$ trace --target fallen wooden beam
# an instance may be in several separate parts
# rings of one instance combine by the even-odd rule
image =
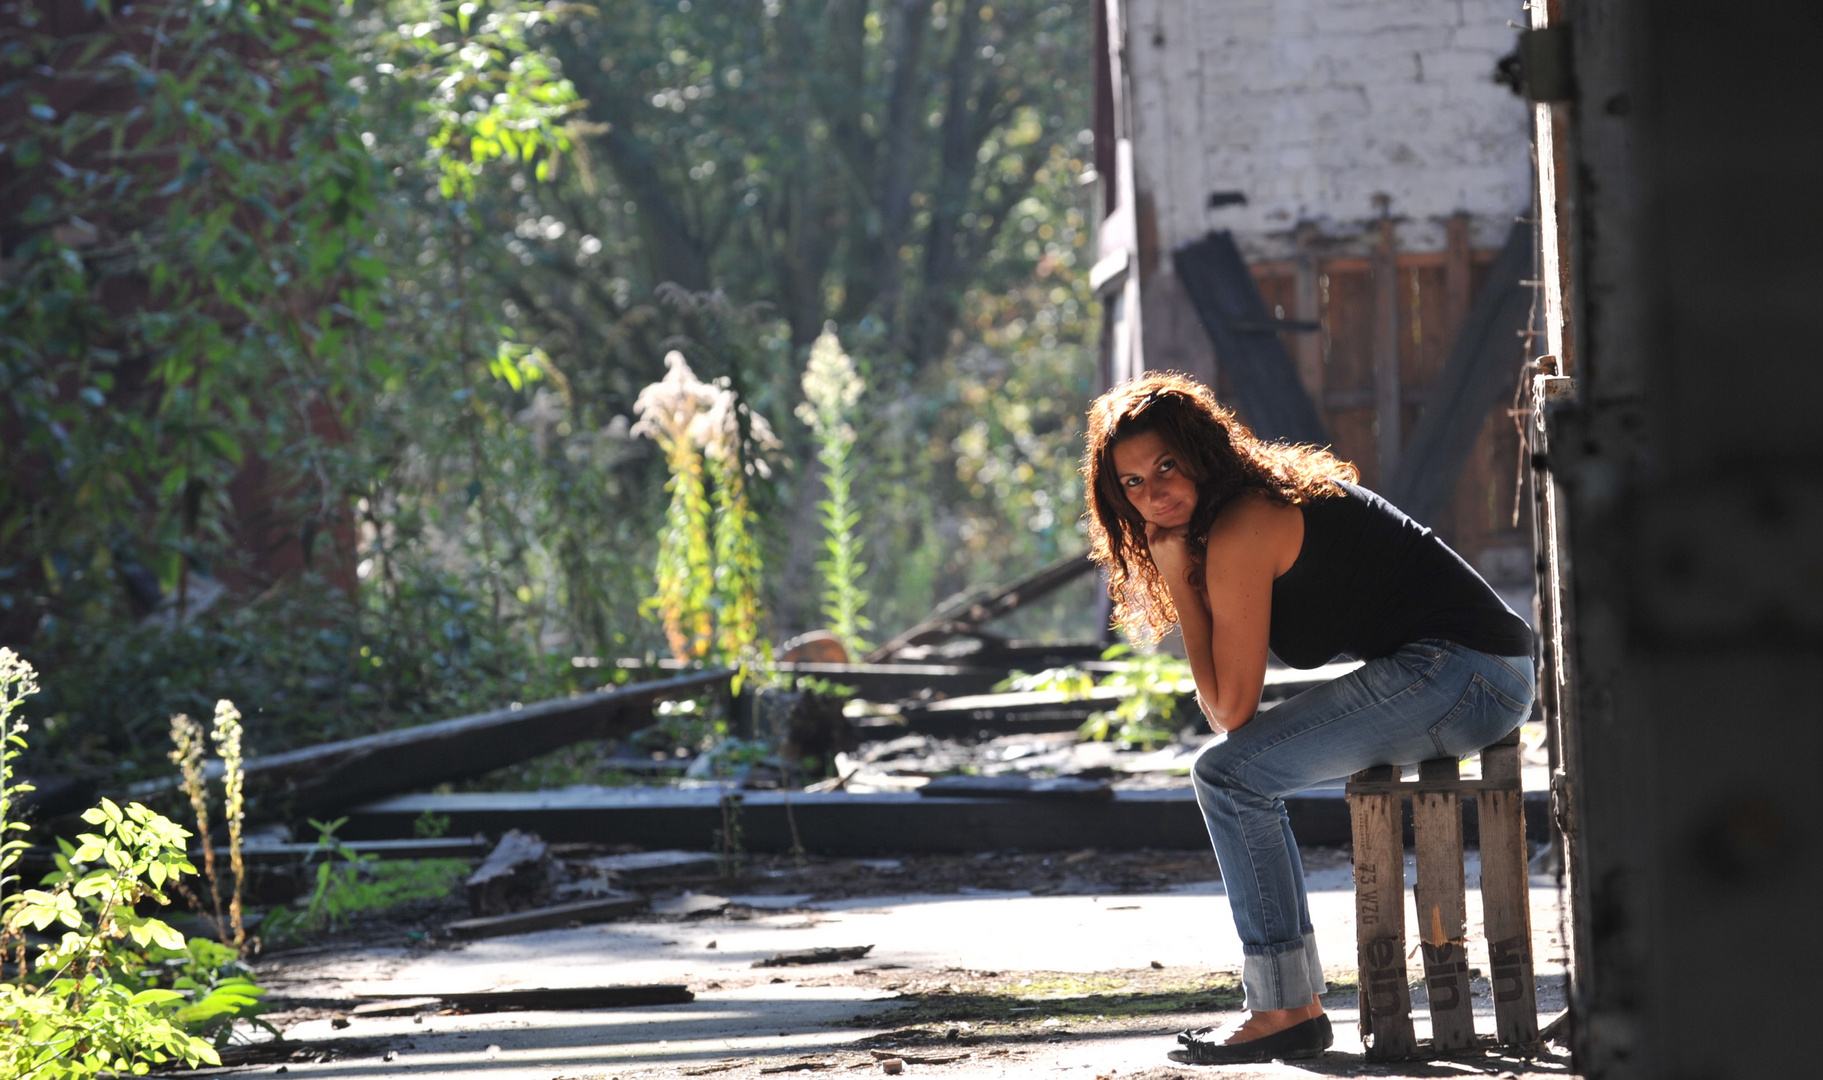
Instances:
[[[912,792],[884,793],[735,791],[743,845],[750,852],[789,852],[794,846],[793,820],[805,850],[826,854],[869,855],[878,853],[1077,850],[1202,849],[1208,845],[1206,827],[1189,788],[1147,791],[1117,789],[1107,802],[1018,801],[994,798],[923,798]],[[542,792],[396,796],[351,810],[342,832],[353,837],[380,837],[405,833],[425,810],[450,817],[457,829],[498,833],[513,827],[537,832],[552,842],[630,843],[653,849],[709,846],[724,826],[720,789],[706,788],[575,788]],[[1339,782],[1286,797],[1291,823],[1302,844],[1346,846],[1350,841],[1349,812]],[[1541,841],[1546,835],[1548,795],[1539,791],[1525,795],[1527,834]],[[1477,843],[1475,820],[1465,810],[1465,836]]]
[[[498,915],[470,918],[448,924],[445,930],[454,938],[468,940],[568,927],[573,925],[607,921],[644,910],[648,905],[647,898],[638,894],[614,893],[607,896]]]
[[[552,701],[547,701],[321,745],[255,759],[245,766],[249,790],[259,795],[262,815],[295,819],[316,816],[385,795],[478,776],[584,740],[622,736],[648,724],[655,702],[707,692],[727,683],[733,672],[718,668]]]
[[[986,798],[1064,801],[1107,801],[1113,798],[1113,789],[1108,782],[1068,777],[1038,777],[1014,775],[990,776],[938,776],[919,788],[917,793],[924,798]]]
[[[806,849],[833,854],[869,854],[884,851],[1068,850],[1090,845],[1106,850],[1199,849],[1207,844],[1205,827],[1188,788],[1165,791],[1118,791],[1105,803],[1011,803],[1003,799],[922,799],[914,793],[794,793],[789,797],[793,816]],[[428,807],[467,822],[484,822],[497,828],[532,827],[563,839],[611,838],[655,847],[710,838],[723,826],[719,799],[713,789],[658,792],[630,799],[624,789],[572,789],[566,792],[399,797],[355,810],[346,828],[379,832],[407,825]],[[1348,812],[1337,787],[1287,797],[1287,807],[1302,843],[1345,846],[1349,841]],[[752,851],[789,851],[794,843],[781,792],[740,792],[743,842]],[[1536,837],[1544,836],[1546,798],[1537,792],[1526,800],[1527,829]]]
[[[438,993],[437,999],[460,1010],[473,1013],[531,1009],[546,1010],[573,1010],[632,1007],[688,1003],[695,1000],[694,994],[681,984],[653,984],[558,988],[520,988],[470,992]],[[419,999],[423,994],[362,994],[363,998],[377,1001]]]
[[[944,607],[867,654],[864,659],[870,663],[881,663],[889,660],[902,648],[938,642],[975,631],[987,623],[1010,614],[1022,605],[1038,599],[1092,571],[1095,567],[1084,552],[1058,560],[1011,583]]]

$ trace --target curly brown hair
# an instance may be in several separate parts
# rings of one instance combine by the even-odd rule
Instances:
[[[1089,408],[1084,471],[1090,556],[1106,574],[1115,623],[1134,641],[1145,644],[1156,640],[1177,623],[1177,612],[1146,544],[1146,523],[1120,486],[1112,452],[1118,442],[1145,432],[1156,432],[1172,450],[1183,473],[1196,484],[1197,503],[1186,529],[1191,559],[1190,584],[1202,588],[1208,531],[1224,507],[1244,492],[1257,491],[1289,506],[1341,493],[1340,482],[1357,482],[1359,470],[1321,447],[1261,441],[1199,381],[1175,372],[1158,372],[1121,384],[1098,397]]]

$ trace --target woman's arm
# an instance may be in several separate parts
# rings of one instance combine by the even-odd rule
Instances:
[[[1212,622],[1205,593],[1192,587],[1187,579],[1190,560],[1186,541],[1181,529],[1163,530],[1155,526],[1148,529],[1149,550],[1172,599],[1200,703],[1212,726],[1220,728],[1210,711],[1212,703],[1218,699],[1218,683],[1211,642]]]
[[[1303,540],[1303,519],[1301,510],[1260,496],[1240,498],[1220,515],[1209,533],[1205,570],[1207,644],[1203,653],[1212,671],[1213,694],[1205,691],[1205,708],[1213,725],[1229,732],[1251,720],[1257,711],[1268,655],[1273,580],[1295,562]]]

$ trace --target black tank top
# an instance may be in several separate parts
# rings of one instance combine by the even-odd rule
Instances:
[[[1301,507],[1305,524],[1302,548],[1292,567],[1274,581],[1269,645],[1282,662],[1297,668],[1315,667],[1343,655],[1365,660],[1391,654],[1406,643],[1436,637],[1498,656],[1527,656],[1533,647],[1531,629],[1454,550],[1374,492],[1345,482],[1343,495],[1318,499]]]

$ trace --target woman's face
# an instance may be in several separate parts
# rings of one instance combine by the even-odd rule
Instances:
[[[1165,528],[1176,528],[1188,524],[1197,504],[1196,484],[1181,470],[1175,453],[1157,432],[1143,432],[1123,439],[1114,445],[1112,455],[1118,482],[1133,507],[1148,523]]]

